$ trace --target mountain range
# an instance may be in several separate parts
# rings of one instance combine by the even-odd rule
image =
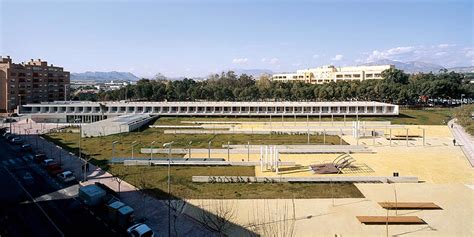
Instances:
[[[420,72],[427,73],[431,72],[436,73],[443,69],[447,69],[449,71],[453,71],[461,73],[474,73],[474,66],[446,68],[440,65],[418,61],[403,62],[385,59],[369,63],[363,64],[362,65],[370,66],[373,65],[395,65],[395,67],[404,71],[407,73],[418,73]],[[77,73],[71,73],[71,81],[95,81],[99,82],[108,81],[137,81],[141,79],[130,72],[119,72],[115,71],[107,72],[89,72]],[[229,69],[234,72],[238,75],[242,74],[246,74],[257,78],[263,74],[274,74],[274,72],[270,70],[266,69]],[[175,78],[167,78],[173,80],[179,80],[185,77],[177,77]]]
[[[70,77],[72,81],[113,81],[111,80],[120,81],[138,81],[140,78],[129,72],[119,72],[115,71],[107,72],[96,72],[86,71],[88,72],[78,73],[71,73]]]
[[[391,65],[395,65],[395,68],[403,70],[406,73],[427,73],[431,72],[436,73],[440,72],[440,70],[446,69],[449,71],[454,71],[459,73],[474,72],[474,66],[464,67],[459,67],[447,68],[443,66],[436,64],[418,61],[403,62],[392,60],[384,59],[373,62],[364,64],[361,64],[369,66],[374,65],[385,65],[389,64]]]

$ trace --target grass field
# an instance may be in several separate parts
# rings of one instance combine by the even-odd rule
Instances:
[[[401,109],[399,117],[385,117],[381,116],[377,117],[372,117],[360,116],[358,120],[365,121],[390,121],[394,124],[421,125],[442,125],[447,124],[452,115],[452,109],[444,108],[428,108],[423,110],[407,109]],[[156,125],[183,125],[180,121],[238,121],[240,122],[269,121],[269,117],[192,117],[162,117],[155,122]],[[295,117],[284,117],[283,120],[287,122],[295,121]],[[272,122],[278,122],[283,121],[281,117],[272,117]],[[307,117],[296,117],[296,121],[306,121]],[[309,121],[319,121],[319,117],[309,117]],[[331,117],[321,117],[321,121],[331,121]],[[344,117],[333,117],[334,121],[343,121]],[[355,120],[355,117],[346,117],[346,121]]]
[[[216,175],[228,175],[255,176],[254,167],[171,167],[171,195],[175,197],[190,199],[206,199],[210,198],[225,199],[242,199],[307,198],[362,198],[363,196],[357,188],[352,184],[332,184],[332,188],[330,184],[295,184],[283,183],[265,184],[261,183],[239,184],[238,183],[226,184],[216,183],[212,184],[200,183],[191,183],[191,176]],[[109,167],[112,173],[121,175],[126,181],[156,197],[162,199],[167,198],[167,167],[141,167],[133,166],[113,165]]]
[[[152,141],[156,141],[155,147],[159,148],[164,143],[174,141],[173,148],[185,148],[189,146],[189,142],[192,141],[191,147],[196,148],[207,148],[210,140],[212,148],[220,148],[229,141],[232,144],[247,144],[248,140],[252,144],[307,144],[307,135],[265,135],[237,134],[232,135],[224,134],[211,135],[207,134],[197,134],[193,135],[183,134],[164,134],[162,129],[156,129],[150,128],[143,131],[102,137],[88,138],[83,138],[81,142],[82,151],[87,154],[93,157],[93,163],[106,169],[107,160],[111,158],[112,154],[112,142],[119,141],[115,148],[115,157],[132,157],[132,143],[136,140],[139,144],[134,147],[134,157],[150,157],[139,153],[140,148],[149,148]],[[65,132],[67,133],[52,133],[45,135],[45,138],[69,150],[77,153],[79,137],[79,133]],[[334,136],[326,135],[326,144],[339,144],[340,141],[338,136]],[[323,137],[314,135],[310,137],[310,144],[323,144]]]
[[[470,134],[474,136],[474,123],[472,117],[472,113],[474,113],[474,104],[469,104],[471,105],[464,105],[455,109],[454,111],[454,115],[457,119],[457,123],[464,127],[466,131]]]

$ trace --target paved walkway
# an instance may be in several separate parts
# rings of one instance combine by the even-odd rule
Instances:
[[[474,141],[473,137],[466,132],[462,126],[458,125],[455,121],[455,119],[448,121],[448,126],[449,126],[453,135],[456,140],[456,144],[460,144],[459,145],[473,168],[474,166]]]
[[[134,209],[136,219],[146,218],[145,223],[151,227],[159,236],[168,236],[168,206],[166,200],[159,200],[144,194],[132,185],[124,181],[120,182],[120,193],[117,180],[109,173],[91,164],[87,173],[87,181],[80,184],[82,186],[99,182],[107,186],[118,193],[122,201]],[[43,152],[50,158],[52,158],[61,163],[63,169],[72,171],[79,181],[83,179],[83,172],[81,167],[85,162],[73,154],[50,142],[35,134],[36,132],[41,133],[47,131],[40,129],[36,130],[37,124],[23,124],[19,123],[14,125],[19,128],[15,131],[21,131],[24,138],[25,142],[30,143],[35,151]],[[177,216],[176,227],[179,236],[216,236],[218,235],[194,219],[186,214],[182,214]],[[172,211],[171,226],[171,236],[176,236],[174,229],[174,214]],[[182,213],[187,208],[196,208],[188,204],[189,207],[184,207]],[[23,132],[23,128],[29,131]]]

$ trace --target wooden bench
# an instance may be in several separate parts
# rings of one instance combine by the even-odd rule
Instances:
[[[387,216],[375,216],[357,216],[357,218],[361,223],[366,224],[378,225],[393,224],[403,225],[422,224],[426,224],[423,220],[416,216]]]
[[[430,202],[396,202],[398,203],[392,202],[379,202],[379,205],[385,209],[396,209],[400,210],[404,209],[407,210],[418,209],[425,210],[442,209],[442,208],[434,203]]]

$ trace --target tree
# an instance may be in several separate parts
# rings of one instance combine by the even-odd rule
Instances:
[[[199,211],[199,219],[202,224],[206,227],[211,229],[217,232],[223,236],[227,230],[231,227],[236,214],[235,203],[231,200],[213,199],[215,200],[201,200],[201,208]],[[206,209],[202,207],[208,207],[210,209],[204,210]]]

